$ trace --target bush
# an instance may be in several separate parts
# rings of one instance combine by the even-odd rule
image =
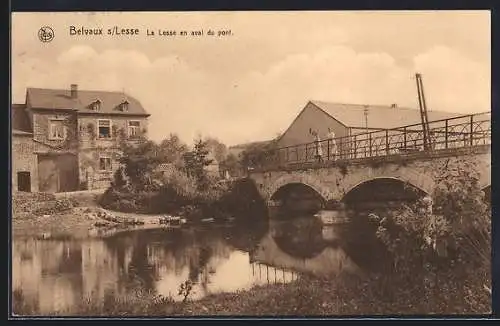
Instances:
[[[394,277],[420,284],[427,298],[435,298],[436,283],[471,301],[484,305],[491,299],[484,287],[489,287],[491,277],[490,272],[491,260],[490,256],[491,244],[491,210],[483,200],[484,195],[479,187],[477,174],[469,163],[463,161],[455,164],[449,164],[438,171],[436,177],[437,185],[433,195],[433,201],[429,198],[424,198],[413,205],[405,205],[378,220],[377,236],[392,254],[394,263],[393,267]],[[475,273],[463,273],[471,270],[475,270]],[[433,302],[428,302],[430,308]]]
[[[100,198],[98,203],[103,207],[112,210],[119,211],[128,212],[135,209],[135,199],[133,193],[121,192],[114,188],[108,188]]]

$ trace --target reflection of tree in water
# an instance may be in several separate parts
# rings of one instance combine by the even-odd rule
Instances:
[[[189,271],[188,280],[194,283],[199,283],[206,290],[208,279],[211,269],[209,265],[213,258],[228,258],[231,251],[222,240],[222,234],[217,230],[209,229],[205,230],[183,229],[159,229],[128,232],[118,234],[105,240],[108,246],[117,257],[120,268],[126,272],[121,277],[122,286],[130,289],[139,286],[145,290],[153,290],[157,281],[162,277],[162,270],[169,269],[177,274],[187,267]],[[127,259],[126,255],[129,250],[133,251],[126,269]]]
[[[390,260],[390,254],[387,250],[387,247],[376,237],[376,224],[371,223],[367,215],[354,210],[349,219],[349,223],[345,226],[343,231],[344,237],[344,249],[354,262],[364,270],[369,271],[381,271],[388,266],[387,264]],[[381,212],[377,210],[377,214],[381,214]]]
[[[191,257],[194,258],[190,261],[189,268],[189,274],[188,279],[192,282],[196,284],[199,280],[205,292],[207,288],[208,278],[203,278],[200,280],[200,274],[208,275],[206,270],[209,261],[212,256],[213,252],[210,247],[201,247],[198,251],[198,257]]]

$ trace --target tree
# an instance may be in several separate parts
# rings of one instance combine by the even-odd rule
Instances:
[[[222,162],[226,157],[227,155],[227,146],[219,141],[218,139],[210,137],[207,137],[205,140],[207,144],[207,146],[210,151],[214,156],[218,163]]]
[[[163,163],[172,163],[177,166],[181,166],[183,159],[183,155],[189,150],[186,144],[182,143],[180,139],[177,134],[171,133],[168,138],[161,141],[158,147],[158,154]]]
[[[204,191],[208,186],[208,177],[205,168],[211,164],[213,160],[207,158],[210,152],[208,149],[208,144],[200,137],[195,143],[193,151],[185,153],[183,157],[184,161],[185,169],[188,175],[195,178],[199,189]]]
[[[142,138],[133,143],[127,142],[122,142],[120,145],[121,153],[119,161],[123,166],[123,172],[129,178],[132,188],[138,190],[145,190],[154,184],[152,176],[155,169],[161,161],[161,157],[158,156],[158,145],[152,141]]]
[[[237,156],[231,153],[225,157],[225,159],[220,162],[220,166],[221,166],[223,170],[228,171],[231,176],[234,176],[239,174],[242,170],[243,169],[241,164],[240,161]]]
[[[271,162],[274,156],[278,147],[278,143],[274,140],[269,142],[263,143],[258,143],[249,145],[240,155],[240,162],[241,166],[245,169],[259,167],[266,164]]]

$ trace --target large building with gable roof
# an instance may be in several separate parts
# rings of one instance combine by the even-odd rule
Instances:
[[[328,128],[334,131],[336,137],[344,137],[376,130],[391,129],[421,123],[420,110],[410,108],[400,107],[395,104],[389,105],[373,105],[351,104],[334,103],[318,101],[309,101],[286,130],[277,140],[279,147],[284,147],[307,143],[314,141],[314,138],[309,134],[309,129],[312,129],[318,133],[321,139],[326,139],[328,132]],[[463,113],[448,112],[432,110],[428,112],[428,120],[433,121],[452,118],[464,115]]]
[[[13,191],[51,192],[61,192],[105,188],[109,185],[118,166],[117,140],[122,136],[131,141],[147,133],[147,122],[149,115],[138,100],[122,92],[79,90],[77,85],[73,84],[69,89],[57,89],[27,88],[25,104],[13,104],[11,113],[12,141],[12,183]]]

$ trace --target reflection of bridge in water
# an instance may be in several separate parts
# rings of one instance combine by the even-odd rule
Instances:
[[[316,230],[298,230],[292,234],[281,234],[280,228],[290,222],[279,222],[271,220],[269,232],[262,238],[256,248],[250,253],[251,261],[266,265],[273,266],[278,269],[289,270],[301,273],[312,274],[318,276],[337,275],[343,272],[354,273],[358,273],[360,269],[339,244],[339,240],[340,236],[336,226],[321,227]],[[295,239],[296,243],[284,244],[281,239],[289,239],[293,242],[295,237],[300,237],[307,233],[308,240],[303,241]]]
[[[290,270],[283,268],[271,266],[263,263],[256,262],[252,262],[251,265],[252,275],[254,279],[258,279],[259,283],[266,280],[268,284],[283,284],[294,281],[298,279],[298,274],[292,270]]]

